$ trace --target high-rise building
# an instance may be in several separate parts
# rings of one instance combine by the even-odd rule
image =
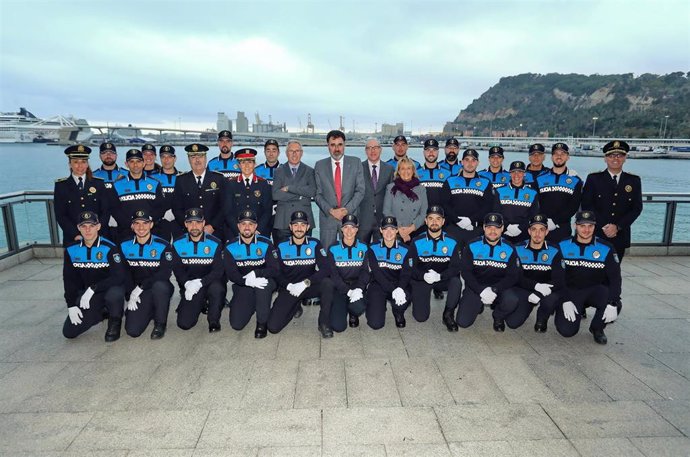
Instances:
[[[217,131],[227,130],[232,131],[232,122],[227,116],[224,112],[218,112],[217,115]]]
[[[398,135],[402,135],[404,131],[404,126],[402,122],[394,124],[388,124],[384,123],[381,127],[381,136],[386,137],[394,137]]]
[[[236,127],[236,132],[241,133],[245,133],[249,132],[249,124],[248,119],[245,115],[244,112],[239,111],[237,112]]]

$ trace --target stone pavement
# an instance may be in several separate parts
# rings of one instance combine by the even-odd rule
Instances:
[[[60,260],[32,260],[0,273],[0,455],[79,456],[369,456],[690,456],[690,257],[629,257],[624,260],[624,311],[618,322],[607,329],[608,346],[596,346],[587,330],[568,340],[557,335],[551,323],[547,334],[533,333],[533,316],[522,329],[494,334],[486,311],[474,327],[451,335],[441,324],[441,304],[435,301],[431,319],[425,323],[409,322],[401,331],[390,325],[374,332],[364,324],[324,341],[316,331],[316,308],[309,308],[283,332],[258,341],[253,338],[254,321],[242,332],[230,330],[225,309],[222,332],[209,335],[205,321],[187,333],[174,327],[174,313],[165,339],[151,342],[148,331],[139,340],[125,336],[111,345],[103,342],[104,323],[72,342],[62,338],[61,328],[66,312],[62,296]]]

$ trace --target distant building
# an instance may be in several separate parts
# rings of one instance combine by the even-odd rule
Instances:
[[[398,135],[402,135],[404,132],[404,126],[402,122],[394,124],[388,124],[384,123],[381,127],[381,137],[394,137]]]
[[[232,131],[232,122],[227,116],[224,112],[218,112],[217,115],[217,131],[228,130],[228,131]]]
[[[244,112],[239,111],[237,112],[236,127],[236,132],[241,133],[245,133],[249,132],[249,124],[248,119],[245,115]]]

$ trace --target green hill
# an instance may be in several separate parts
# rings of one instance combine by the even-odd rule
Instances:
[[[690,138],[690,73],[676,72],[665,75],[644,74],[636,77],[631,74],[608,75],[552,74],[524,74],[501,78],[499,82],[476,99],[451,122],[444,127],[444,133],[462,134],[470,129],[474,136],[491,136],[490,131],[526,131],[530,137],[548,132],[549,136],[564,136],[591,137],[594,125],[593,117],[597,117],[595,137],[630,137],[657,138],[666,129],[666,137]]]

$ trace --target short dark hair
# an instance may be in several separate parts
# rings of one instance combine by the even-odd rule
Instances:
[[[346,139],[344,132],[343,132],[339,130],[333,130],[329,131],[326,138],[328,144],[328,141],[329,143],[331,138],[341,138],[345,143]]]

